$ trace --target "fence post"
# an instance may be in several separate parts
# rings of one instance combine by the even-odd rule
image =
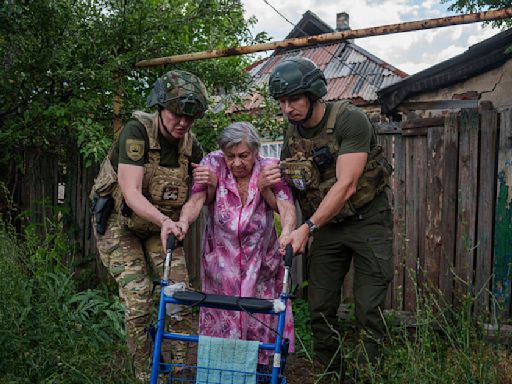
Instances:
[[[489,308],[489,293],[491,276],[492,256],[492,245],[493,241],[492,237],[494,224],[494,205],[496,193],[496,166],[498,115],[496,110],[482,110],[480,129],[481,134],[480,145],[479,183],[478,190],[479,191],[477,229],[477,242],[475,274],[475,291],[478,296],[476,301],[475,311],[478,313],[487,312]]]
[[[494,267],[494,271],[493,292],[497,300],[498,306],[494,306],[498,316],[507,317],[510,313],[512,269],[512,155],[512,109],[508,108],[501,113],[500,126],[500,133],[498,151],[498,167],[497,171],[498,179],[496,205],[495,228]]]

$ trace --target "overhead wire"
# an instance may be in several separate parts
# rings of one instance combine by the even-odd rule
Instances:
[[[366,80],[370,85],[374,87],[377,92],[380,88],[377,84],[376,86],[375,80],[371,80],[368,75],[360,72],[353,66],[351,66],[344,62],[339,56],[332,53],[323,45],[319,43],[317,43],[314,45],[323,50],[329,54],[333,58],[337,60],[344,66],[348,68],[353,72],[357,74]],[[292,22],[285,16],[273,5],[267,0],[262,0],[266,4],[284,20],[306,36],[310,37],[310,35],[296,24]],[[372,76],[376,76],[373,73]]]

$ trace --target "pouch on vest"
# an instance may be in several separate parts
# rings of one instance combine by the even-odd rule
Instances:
[[[341,209],[337,214],[332,220],[336,222],[340,222],[349,217],[356,215],[357,211],[350,197],[345,203]],[[318,207],[321,201],[325,196],[336,181],[336,178],[331,178],[319,184],[319,191],[320,201],[317,206]]]
[[[314,148],[312,152],[313,156],[313,160],[317,166],[319,170],[323,172],[325,170],[332,166],[335,161],[335,159],[328,146],[324,145],[318,148]]]
[[[288,159],[281,162],[280,166],[282,174],[289,185],[302,192],[319,185],[320,173],[317,167],[312,161],[306,160],[290,160]]]
[[[156,225],[132,212],[132,214],[128,217],[120,215],[119,217],[119,221],[122,227],[133,231],[141,236],[146,236],[150,233],[156,233],[160,231],[160,228]]]
[[[188,194],[188,188],[187,181],[179,174],[174,175],[164,174],[159,174],[154,176],[151,184],[149,187],[149,194],[151,198],[151,202],[156,205],[161,206],[180,208],[185,204]]]
[[[117,185],[117,175],[111,163],[110,157],[106,156],[101,165],[100,170],[97,176],[94,181],[94,184],[92,188],[91,199],[93,199],[95,194],[100,196],[104,196],[111,195],[114,191]]]
[[[148,233],[160,232],[160,228],[151,222],[137,215],[126,203],[124,199],[122,199],[119,212],[119,222],[121,226],[125,228],[133,231],[145,237]],[[145,194],[143,195],[149,200],[148,196]]]
[[[350,199],[356,209],[357,209],[372,201],[378,193],[382,192],[389,184],[389,180],[393,169],[383,154],[383,148],[378,144],[369,155],[368,161],[358,182],[356,193]]]
[[[107,227],[108,220],[114,208],[115,203],[113,198],[110,196],[102,196],[96,195],[93,199],[93,204],[91,209],[96,226],[96,233],[100,235],[104,235],[106,231]]]

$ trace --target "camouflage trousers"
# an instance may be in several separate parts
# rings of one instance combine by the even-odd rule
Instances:
[[[128,347],[133,359],[134,369],[138,372],[148,371],[151,345],[144,330],[150,322],[150,315],[152,310],[156,312],[156,305],[152,308],[153,299],[151,294],[153,278],[160,278],[163,274],[163,265],[165,257],[160,238],[160,233],[156,233],[143,237],[139,236],[133,232],[122,227],[119,223],[115,213],[110,218],[104,235],[95,234],[97,242],[97,246],[102,262],[119,285],[119,296],[125,307],[125,324]],[[184,282],[188,288],[189,281],[183,249],[177,249],[173,254],[171,265],[170,280],[175,283]],[[173,353],[175,358],[184,355],[184,345],[181,352],[178,347]]]

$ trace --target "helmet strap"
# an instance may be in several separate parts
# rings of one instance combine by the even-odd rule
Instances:
[[[296,120],[288,119],[289,122],[293,125],[300,126],[302,125],[310,119],[313,113],[313,109],[314,101],[309,93],[306,93],[307,98],[309,103],[308,108],[308,110],[305,118],[301,120]]]
[[[167,126],[165,125],[163,120],[161,116],[161,114],[162,108],[159,108],[158,113],[159,120],[161,125],[162,125],[163,128],[166,133],[169,134]]]

